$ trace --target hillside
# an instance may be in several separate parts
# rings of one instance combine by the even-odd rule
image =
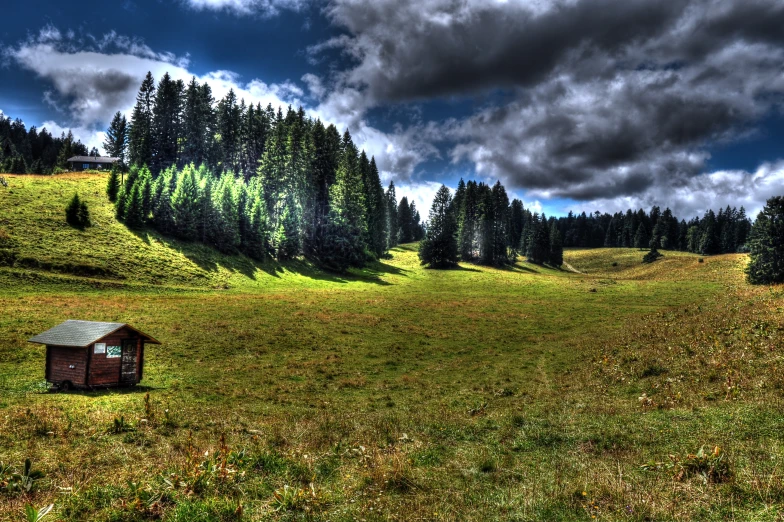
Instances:
[[[784,504],[784,483],[779,467],[784,454],[780,347],[784,341],[784,288],[750,287],[743,280],[744,255],[706,257],[670,252],[651,266],[640,263],[642,252],[627,249],[571,250],[564,256],[574,271],[560,271],[519,262],[506,270],[467,265],[455,270],[425,270],[419,264],[413,244],[393,249],[390,259],[346,276],[327,275],[300,261],[284,265],[255,265],[242,256],[224,257],[209,249],[149,234],[137,235],[115,222],[103,194],[103,175],[9,176],[10,187],[0,190],[3,259],[16,260],[0,272],[0,519],[17,519],[24,504],[55,504],[56,521],[387,520],[611,520],[774,519]],[[163,341],[146,352],[143,386],[132,389],[48,394],[43,379],[44,349],[25,340],[67,318],[128,322]],[[66,226],[62,209],[77,188],[90,207],[97,225],[83,232]],[[28,457],[44,475],[27,494],[3,487]]]

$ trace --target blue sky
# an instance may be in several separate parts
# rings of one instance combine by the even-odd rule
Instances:
[[[5,8],[0,40],[0,112],[54,132],[69,128],[84,142],[98,145],[113,112],[128,112],[145,71],[211,82],[217,95],[233,88],[250,102],[302,105],[312,115],[352,131],[356,141],[377,159],[383,176],[416,200],[423,214],[440,182],[454,187],[461,176],[491,182],[499,180],[528,206],[552,214],[586,210],[617,211],[631,207],[670,206],[683,218],[729,204],[757,211],[768,197],[784,193],[782,98],[784,94],[784,5],[773,0],[675,0],[661,4],[640,0],[374,0],[128,0],[117,2],[77,1],[69,3],[33,0]]]

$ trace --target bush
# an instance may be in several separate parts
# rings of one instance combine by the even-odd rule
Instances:
[[[89,210],[85,202],[81,201],[77,192],[70,201],[65,210],[67,223],[74,227],[83,228],[91,225]]]
[[[643,258],[643,263],[651,263],[664,256],[655,248],[652,248]]]

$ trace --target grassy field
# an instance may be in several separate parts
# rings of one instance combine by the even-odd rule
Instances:
[[[150,234],[134,234],[116,222],[103,194],[103,176],[83,174],[53,177],[7,176],[9,187],[0,192],[0,338],[0,520],[22,520],[23,506],[55,504],[52,521],[382,520],[781,520],[784,503],[784,359],[784,287],[748,287],[742,279],[746,256],[699,257],[671,251],[653,265],[641,265],[642,252],[620,249],[567,251],[566,260],[575,271],[556,271],[520,262],[505,271],[463,264],[459,270],[436,271],[420,268],[413,244],[393,249],[392,258],[342,277],[326,274],[304,263],[255,265],[244,257],[223,257],[206,248]],[[44,349],[25,340],[67,318],[128,322],[164,342],[147,350],[144,385],[131,389],[49,394],[43,381]],[[66,226],[63,208],[76,189],[87,201],[97,226],[81,231]],[[27,457],[44,475],[28,491],[13,489]]]

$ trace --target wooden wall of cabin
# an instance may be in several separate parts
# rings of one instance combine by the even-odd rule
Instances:
[[[68,381],[75,385],[85,385],[88,356],[87,350],[82,348],[47,346],[47,354],[46,377],[47,381],[57,383]]]
[[[89,346],[90,359],[89,384],[97,386],[118,384],[120,380],[122,357],[107,357],[107,353],[99,354],[95,354],[95,344]],[[137,355],[136,359],[137,363],[136,373],[137,377],[137,383],[140,379],[142,358],[142,343],[135,332],[127,329],[122,329],[100,340],[99,343],[105,344],[108,352],[108,346],[118,346],[122,347],[123,341],[130,339],[136,339],[137,343]]]

